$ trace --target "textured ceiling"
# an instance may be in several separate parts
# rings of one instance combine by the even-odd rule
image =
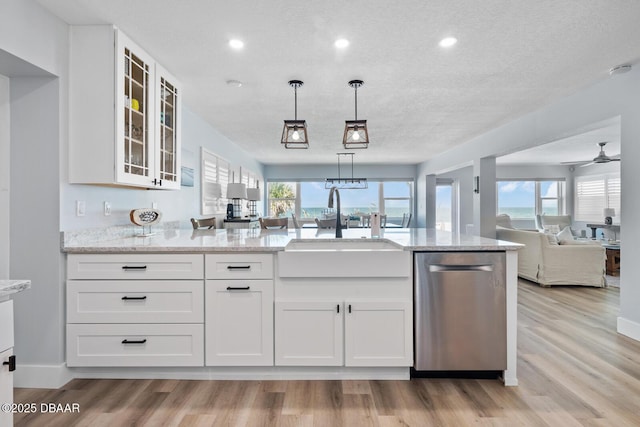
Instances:
[[[335,152],[343,151],[341,141],[345,120],[354,118],[354,91],[346,83],[357,78],[366,82],[358,92],[358,119],[368,119],[371,148],[356,152],[356,163],[418,163],[606,77],[610,68],[623,63],[633,63],[640,58],[640,2],[627,0],[453,0],[392,2],[385,0],[322,1],[102,0],[36,0],[41,4],[71,24],[113,23],[122,29],[184,83],[184,103],[228,138],[263,163],[335,163]],[[284,150],[279,142],[284,119],[293,119],[293,89],[286,83],[293,78],[306,82],[298,92],[298,118],[307,120],[311,146],[310,150]],[[439,39],[450,35],[457,38],[459,43],[449,50],[438,47]],[[244,40],[245,48],[237,52],[226,44],[231,37]],[[339,52],[332,44],[341,36],[351,41],[350,47]],[[229,87],[225,82],[230,79],[244,82],[241,88]]]

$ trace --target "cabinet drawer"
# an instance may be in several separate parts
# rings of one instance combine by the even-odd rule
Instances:
[[[203,266],[204,262],[203,255],[191,254],[72,254],[67,256],[67,279],[199,279],[203,278],[204,270]]]
[[[179,281],[91,281],[69,280],[67,284],[67,323],[200,323],[204,321],[204,293],[202,280]]]
[[[202,324],[122,324],[116,325],[94,324],[67,324],[67,363],[68,367],[91,366],[117,366],[121,367],[132,366],[204,366],[204,328]]]
[[[205,257],[207,279],[273,279],[273,255],[269,254],[208,254]]]

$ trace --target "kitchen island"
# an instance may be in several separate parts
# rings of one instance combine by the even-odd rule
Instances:
[[[370,239],[370,229],[346,229],[342,239],[335,239],[334,230],[195,230],[178,227],[165,227],[151,237],[136,237],[134,227],[63,234],[62,249],[67,255],[67,363],[75,377],[214,378],[408,378],[413,361],[413,275],[412,260],[414,252],[503,252],[506,257],[506,313],[507,367],[502,374],[505,385],[517,385],[516,368],[517,250],[521,245],[496,240],[425,229],[386,229],[380,239]],[[316,266],[310,256],[319,256]]]

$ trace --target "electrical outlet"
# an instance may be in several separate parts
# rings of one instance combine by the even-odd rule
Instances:
[[[111,215],[111,205],[109,202],[105,201],[104,204],[104,215],[107,216]]]
[[[81,216],[85,216],[86,210],[86,203],[85,201],[77,200],[76,203],[76,216],[81,217]]]
[[[153,209],[157,209],[158,205],[157,202],[152,202],[151,207]]]

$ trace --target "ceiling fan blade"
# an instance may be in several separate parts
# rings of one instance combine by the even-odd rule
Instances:
[[[575,165],[580,165],[591,162],[589,161],[573,161],[569,162],[562,162],[559,164],[564,165],[570,166],[572,165],[577,166]]]
[[[595,164],[595,162],[591,161],[593,162],[584,163],[586,164],[582,164],[578,167],[584,167],[589,166]]]

